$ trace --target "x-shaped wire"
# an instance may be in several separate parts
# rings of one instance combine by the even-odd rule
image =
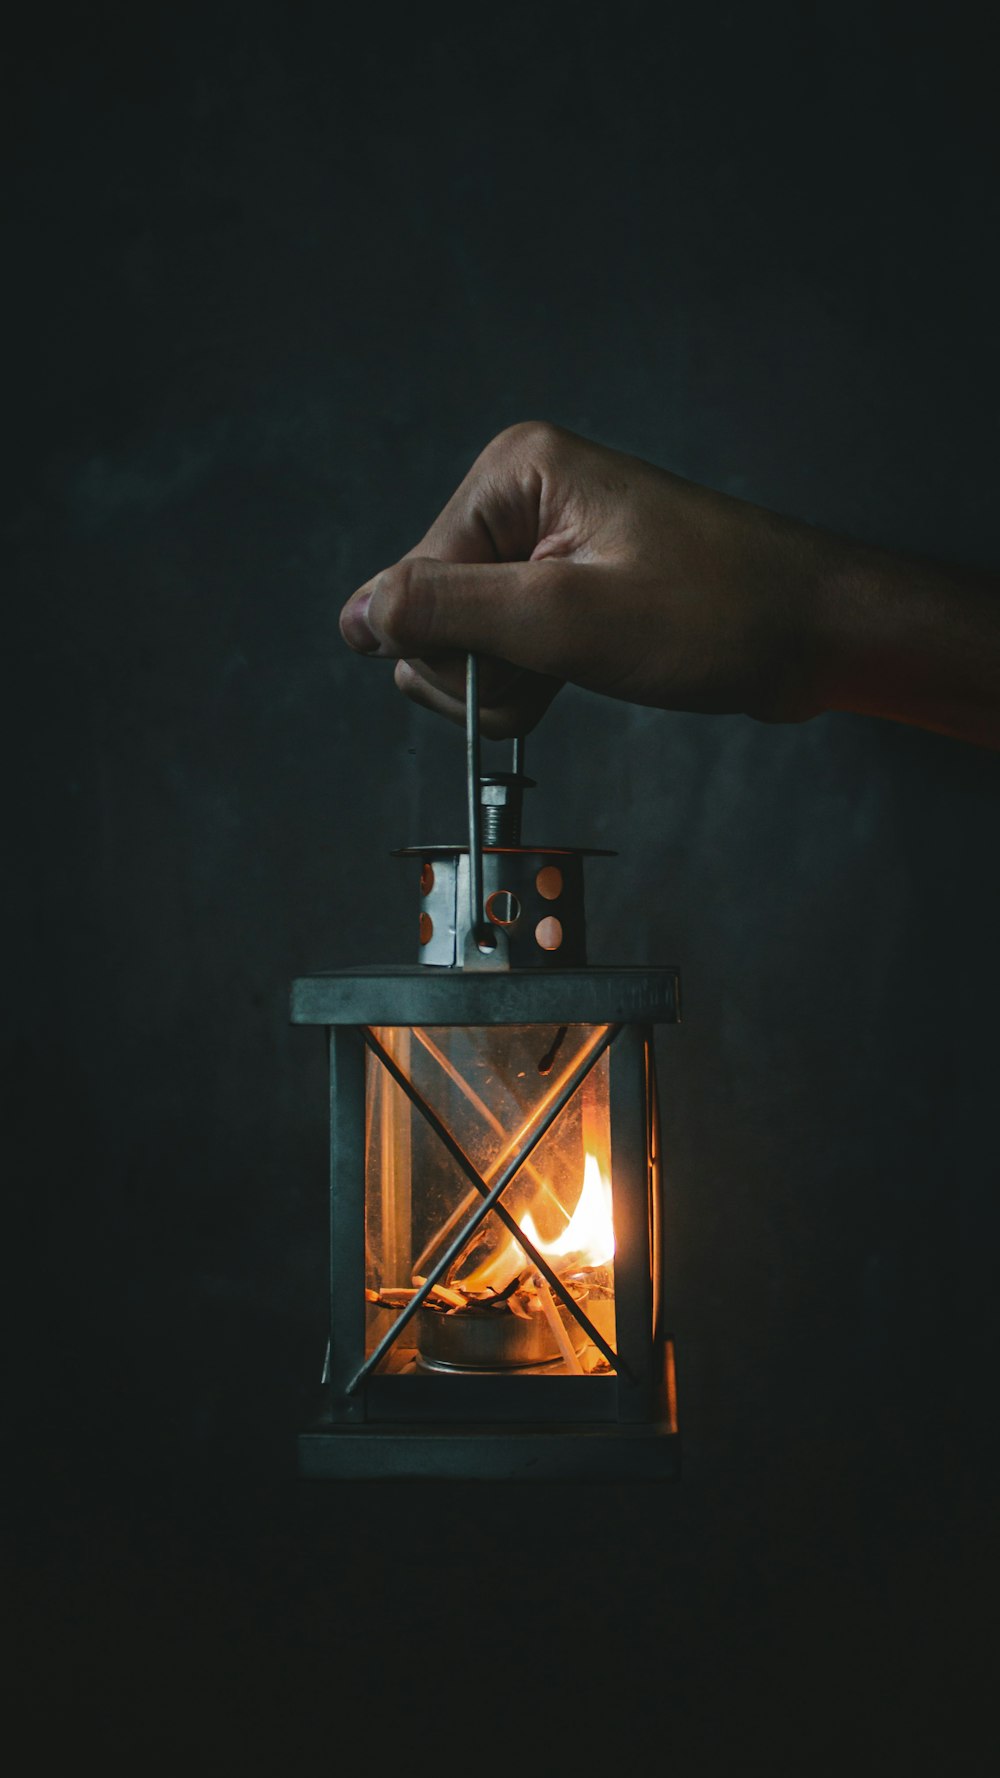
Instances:
[[[577,1303],[547,1261],[499,1199],[591,1069],[620,1032],[621,1025],[610,1025],[601,1039],[574,1070],[522,1146],[505,1167],[490,1188],[453,1136],[368,1027],[363,1031],[366,1044],[418,1110],[483,1200],[437,1261],[390,1328],[349,1384],[347,1393],[353,1393],[373,1371],[491,1210],[495,1212],[540,1274],[615,1370],[628,1371],[624,1364]]]

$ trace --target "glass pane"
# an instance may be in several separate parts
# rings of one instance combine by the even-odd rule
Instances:
[[[448,1256],[437,1286],[385,1360],[389,1369],[561,1371],[587,1375],[610,1367],[516,1237],[522,1230],[612,1350],[614,1345],[613,1240],[609,1170],[608,1056],[605,1050],[512,1180],[500,1201],[512,1222],[491,1210],[470,1233],[466,1227],[483,1199],[429,1124],[374,1055],[368,1058],[366,1217],[370,1353],[431,1269]],[[490,1188],[521,1151],[581,1062],[597,1048],[606,1027],[380,1028],[375,1034]]]

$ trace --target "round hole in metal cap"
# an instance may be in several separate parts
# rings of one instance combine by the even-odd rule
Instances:
[[[552,901],[558,898],[561,894],[564,886],[562,872],[558,867],[550,865],[542,867],[538,872],[535,881],[538,892],[544,899]]]
[[[420,892],[425,897],[429,895],[434,886],[435,876],[433,866],[429,861],[425,861],[422,866],[420,876]]]
[[[419,919],[419,926],[420,942],[422,946],[426,946],[430,941],[433,935],[433,922],[430,916],[425,912],[421,912]]]
[[[535,938],[541,949],[548,951],[555,951],[561,946],[563,939],[563,929],[560,921],[553,916],[546,916],[537,925],[535,931]]]
[[[486,902],[486,913],[493,923],[504,928],[512,926],[520,916],[521,906],[517,897],[509,891],[499,890],[492,892]]]

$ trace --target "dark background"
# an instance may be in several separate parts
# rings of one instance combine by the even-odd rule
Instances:
[[[680,963],[687,1018],[660,1045],[685,1474],[678,1487],[297,1486],[293,1437],[311,1411],[323,1346],[325,1110],[322,1037],[287,1026],[290,978],[339,963],[412,959],[414,885],[389,848],[458,831],[462,741],[340,644],[337,613],[352,588],[416,541],[488,438],[514,419],[547,418],[732,493],[885,545],[998,566],[997,66],[987,28],[956,7],[738,5],[367,9],[250,4],[36,14],[8,48],[8,591],[6,1000],[9,1512],[15,1689],[41,1753],[63,1735],[136,1771],[165,1761],[288,1772],[342,1753],[349,1724],[365,1721],[366,1770],[431,1749],[437,1762],[575,1763],[615,1733],[620,1767],[683,1758],[684,1770],[910,1770],[921,1752],[968,1772],[992,1768],[995,1663],[998,1182],[995,1156],[998,848],[996,756],[930,733],[839,715],[794,727],[649,712],[567,691],[529,743],[532,837],[617,848],[590,876],[592,960]]]

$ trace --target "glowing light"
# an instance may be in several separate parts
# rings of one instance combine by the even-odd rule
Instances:
[[[550,1260],[573,1259],[578,1263],[573,1267],[554,1267],[558,1271],[603,1266],[610,1262],[615,1250],[612,1214],[611,1184],[605,1179],[595,1155],[588,1152],[585,1161],[583,1185],[576,1207],[565,1229],[557,1239],[547,1242],[539,1235],[530,1212],[526,1212],[519,1225],[527,1237],[542,1254]]]
[[[549,1260],[557,1274],[564,1275],[609,1264],[615,1252],[611,1187],[595,1155],[587,1152],[582,1187],[574,1211],[562,1233],[553,1240],[542,1239],[529,1209],[519,1220],[519,1226],[538,1252]],[[463,1279],[463,1284],[481,1288],[490,1285],[500,1291],[524,1268],[526,1256],[510,1236],[502,1247],[470,1277]]]

